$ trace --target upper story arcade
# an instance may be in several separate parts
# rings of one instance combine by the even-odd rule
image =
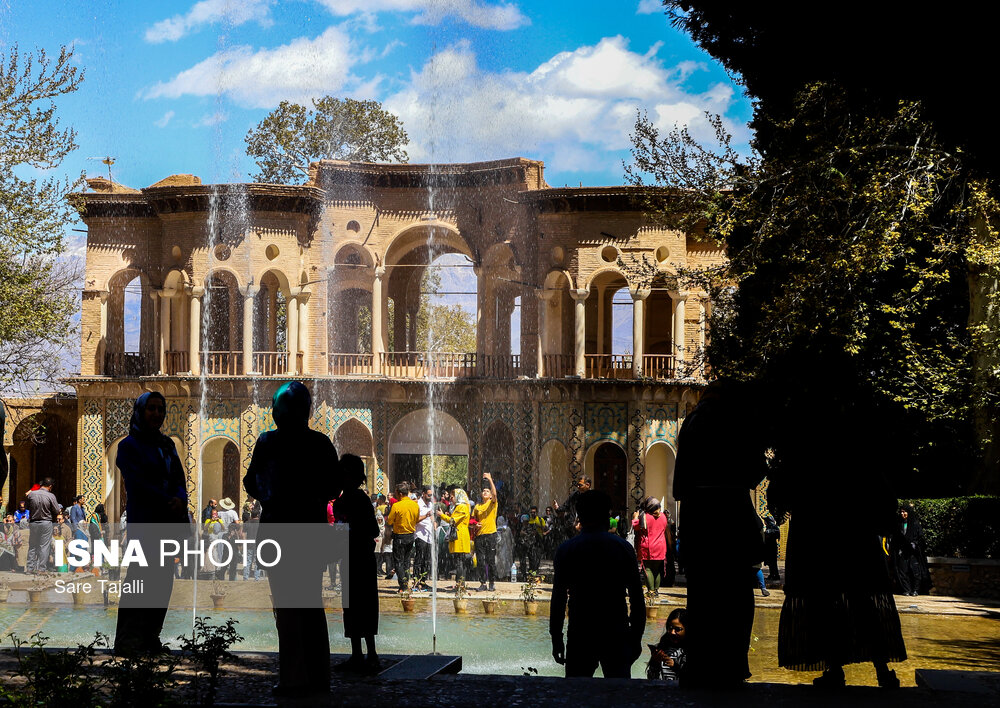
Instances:
[[[678,290],[673,276],[679,267],[723,261],[722,250],[687,235],[650,226],[635,189],[625,187],[552,189],[544,183],[542,163],[518,158],[491,162],[441,165],[392,165],[325,161],[315,164],[308,185],[202,185],[195,176],[177,175],[140,191],[91,179],[92,192],[83,194],[88,238],[82,321],[81,378],[293,376],[367,378],[513,378],[674,379],[699,374],[683,363],[695,361],[706,340],[705,324],[710,305],[703,293]],[[454,268],[448,282],[462,284],[451,300],[469,302],[467,349],[454,352],[420,330],[435,296],[425,290],[428,268]]]

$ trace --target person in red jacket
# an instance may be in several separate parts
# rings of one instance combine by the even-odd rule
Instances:
[[[655,497],[648,497],[643,504],[643,510],[634,512],[632,524],[638,543],[638,558],[645,577],[645,584],[648,591],[657,594],[664,572],[670,540],[669,523],[667,515],[662,512],[660,503]]]

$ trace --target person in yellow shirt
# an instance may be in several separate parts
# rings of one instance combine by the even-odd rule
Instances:
[[[454,539],[449,541],[449,552],[454,563],[456,574],[456,581],[464,581],[469,563],[471,547],[469,528],[470,510],[470,502],[467,494],[462,488],[456,488],[452,494],[455,501],[455,506],[451,514],[439,512],[439,517],[453,526],[456,532]]]
[[[406,588],[410,575],[410,566],[413,558],[415,546],[415,530],[417,521],[419,517],[419,508],[417,502],[409,498],[410,486],[408,482],[402,481],[396,487],[398,500],[392,506],[386,520],[387,526],[391,527],[393,550],[393,557],[400,593]]]
[[[498,509],[496,489],[490,473],[484,473],[483,478],[489,486],[482,489],[482,503],[476,505],[473,510],[472,515],[480,525],[476,538],[475,547],[476,559],[480,574],[480,585],[478,591],[495,591],[496,570],[497,532],[496,522]]]

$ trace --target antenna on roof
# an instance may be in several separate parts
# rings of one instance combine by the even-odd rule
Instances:
[[[91,160],[99,160],[108,167],[108,178],[109,182],[113,182],[111,170],[111,166],[116,162],[116,158],[111,156],[107,156],[103,157],[90,157],[86,159]]]

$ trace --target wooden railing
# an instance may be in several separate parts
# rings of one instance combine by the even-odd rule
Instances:
[[[263,352],[259,351],[253,353],[253,371],[258,374],[269,376],[284,374],[288,371],[288,352]],[[301,353],[297,359],[299,367],[296,371],[301,371]]]
[[[575,365],[574,356],[570,354],[545,354],[543,357],[543,369],[542,376],[549,378],[562,378],[575,375]]]
[[[671,355],[658,354],[650,355],[643,355],[642,370],[643,377],[662,380],[675,378],[675,357]]]
[[[477,355],[476,376],[487,378],[516,378],[521,375],[521,355]]]
[[[374,375],[374,356],[369,353],[332,353],[328,355],[329,361],[329,374],[333,376],[353,376]]]
[[[182,372],[190,371],[189,355],[187,351],[167,351],[165,354],[165,375],[176,375]]]
[[[155,358],[147,354],[136,352],[105,352],[103,372],[105,376],[122,377],[133,377],[153,375],[157,372]]]
[[[243,353],[230,351],[202,351],[203,363],[203,372],[208,375],[225,376],[234,376],[243,374]]]
[[[455,352],[389,352],[380,354],[383,375],[390,378],[418,379],[427,378],[461,378],[474,376],[476,372],[476,354]]]
[[[585,377],[596,379],[633,379],[633,355],[605,354],[585,355]]]

